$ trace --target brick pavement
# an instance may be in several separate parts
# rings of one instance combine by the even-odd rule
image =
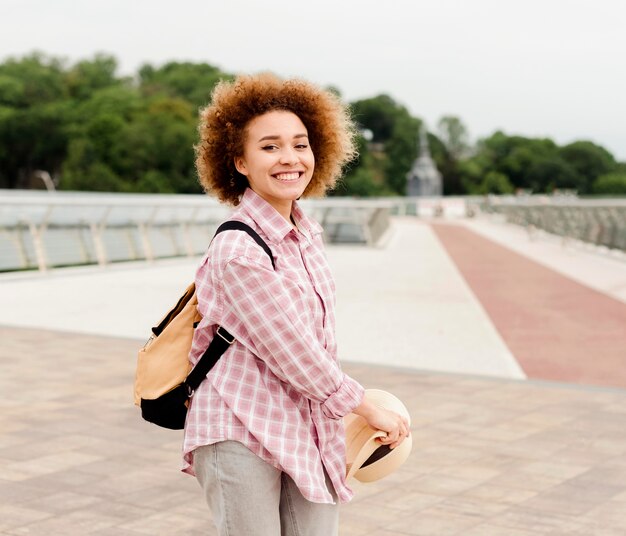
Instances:
[[[626,532],[626,390],[575,387],[556,383],[491,379],[473,376],[435,373],[350,363],[344,368],[367,386],[391,390],[407,403],[413,418],[414,450],[403,469],[380,483],[355,486],[357,498],[341,510],[341,536],[444,535],[483,536],[580,535],[623,536]],[[131,402],[135,352],[139,341],[16,328],[0,328],[0,535],[136,535],[211,535],[210,518],[195,480],[179,473],[181,433],[161,430],[142,421]]]

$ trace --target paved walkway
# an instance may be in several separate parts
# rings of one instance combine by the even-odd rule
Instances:
[[[626,304],[613,297],[582,284],[526,257],[479,235],[464,226],[441,224],[434,226],[435,232],[481,303],[498,331],[528,377],[626,388]]]
[[[503,222],[500,215],[459,220],[459,223],[490,240],[524,256],[567,277],[626,303],[626,251],[622,252],[553,235],[537,229],[530,232],[523,227]]]
[[[429,226],[413,218],[396,220],[384,248],[337,246],[328,248],[328,256],[336,278],[337,294],[337,335],[342,360],[523,379],[523,372],[481,305]],[[103,269],[95,267],[54,270],[47,274],[7,274],[0,277],[0,297],[12,306],[0,308],[0,325],[42,328],[141,339],[148,338],[149,329],[176,300],[193,277],[198,259],[159,261],[150,267],[143,263],[114,265]]]
[[[520,230],[483,221],[458,221],[460,227],[437,227],[412,219],[397,219],[385,245],[377,250],[344,246],[328,248],[338,287],[338,336],[346,370],[367,386],[391,390],[406,402],[413,418],[414,451],[402,470],[380,483],[356,486],[356,500],[342,508],[341,535],[423,535],[514,536],[556,534],[617,536],[626,534],[626,390],[601,387],[622,384],[622,316],[626,306],[626,273],[624,262],[545,240],[530,240]],[[131,402],[135,355],[158,311],[164,310],[192,277],[196,260],[90,268],[57,270],[49,274],[5,274],[0,279],[0,436],[0,535],[213,535],[208,512],[195,480],[179,473],[181,435],[143,423]],[[545,321],[574,336],[601,318],[614,322],[615,329],[579,339],[587,354],[546,334]],[[533,368],[533,352],[525,353],[541,337],[552,350]],[[526,380],[526,375],[599,384],[595,387]],[[504,273],[526,280],[523,287],[512,294]],[[567,377],[573,362],[584,374]],[[591,308],[584,318],[575,316],[581,307]]]
[[[623,536],[626,532],[626,391],[585,389],[556,384],[432,373],[369,365],[347,364],[345,369],[365,385],[391,390],[406,402],[412,416],[413,453],[400,471],[379,483],[355,485],[357,499],[341,508],[341,536],[435,535],[492,536],[580,535]],[[16,328],[0,328],[0,393],[0,535],[70,536],[213,535],[209,514],[195,479],[179,473],[181,433],[164,430],[143,422],[131,402],[134,355],[140,341]]]

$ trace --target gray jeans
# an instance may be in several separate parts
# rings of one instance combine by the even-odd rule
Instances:
[[[307,501],[289,476],[263,461],[243,445],[235,441],[226,441],[197,448],[194,452],[194,469],[198,480],[203,489],[220,536],[333,536],[338,534],[338,504],[321,504]],[[327,475],[327,486],[336,501],[336,495]]]

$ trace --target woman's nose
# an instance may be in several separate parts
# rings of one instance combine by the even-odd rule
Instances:
[[[295,164],[298,160],[298,156],[294,149],[290,148],[286,148],[281,152],[280,159],[280,164]]]

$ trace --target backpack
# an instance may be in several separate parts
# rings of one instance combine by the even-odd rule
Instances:
[[[192,371],[189,359],[194,330],[202,318],[197,309],[197,299],[194,283],[191,283],[176,304],[163,318],[157,326],[152,328],[152,335],[138,353],[134,391],[134,403],[141,408],[142,418],[159,426],[171,429],[184,429],[189,399],[221,356],[236,339],[219,325],[212,341]],[[227,230],[237,230],[246,232],[266,252],[275,268],[275,263],[271,250],[259,235],[245,223],[238,221],[227,221],[218,227],[214,236]]]

